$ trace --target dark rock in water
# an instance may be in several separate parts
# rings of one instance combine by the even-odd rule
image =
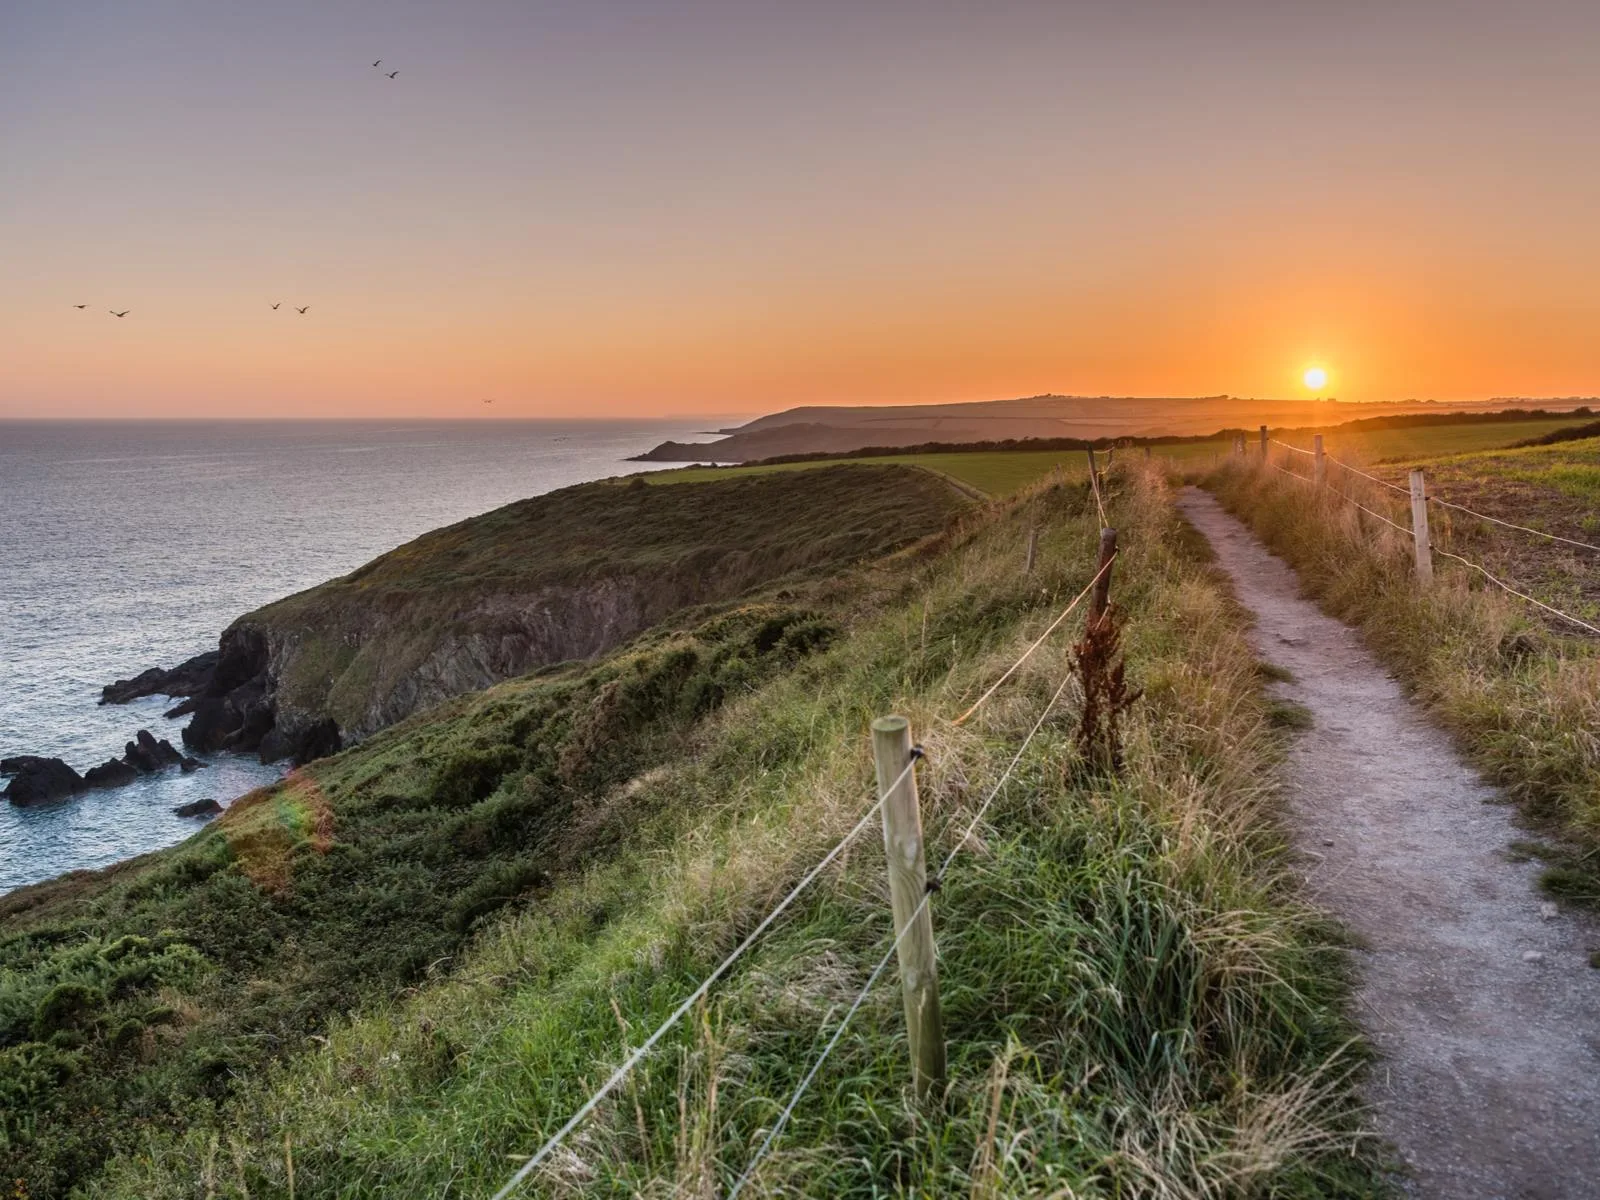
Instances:
[[[185,757],[166,739],[157,740],[148,730],[139,730],[135,740],[125,744],[124,762],[141,773],[153,773],[169,766],[182,764]]]
[[[208,764],[192,756],[187,755],[183,755],[180,764],[181,769],[184,774],[188,774],[207,766]]]
[[[200,654],[169,670],[150,668],[129,680],[119,680],[103,688],[100,704],[123,703],[149,695],[189,696],[204,690],[211,683],[221,652],[213,650]]]
[[[12,780],[3,793],[13,805],[22,806],[62,799],[82,791],[85,785],[82,777],[61,759],[34,756],[22,756],[5,761],[11,766]]]
[[[205,798],[193,802],[177,806],[172,811],[180,817],[209,816],[222,812],[223,808],[215,799]]]
[[[84,775],[84,783],[87,788],[107,788],[123,786],[136,780],[139,773],[135,768],[124,760],[114,758],[98,766],[90,768]]]
[[[165,670],[153,667],[146,670],[131,679],[118,680],[103,687],[99,704],[122,703],[151,694],[159,689],[167,674]]]
[[[163,713],[164,718],[173,719],[194,713],[198,701],[197,697],[190,697]]]
[[[183,757],[167,739],[157,739],[147,730],[139,730],[136,737],[139,746],[156,761],[163,766],[180,764]]]
[[[154,773],[161,768],[153,755],[144,750],[136,741],[130,741],[125,744],[125,751],[123,759],[126,764],[142,774]]]
[[[47,757],[31,755],[21,755],[0,759],[0,775],[15,776],[46,767],[61,760]]]

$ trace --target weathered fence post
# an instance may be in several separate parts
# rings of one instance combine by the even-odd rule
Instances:
[[[1264,424],[1259,427],[1259,433],[1261,457],[1263,463],[1267,462],[1269,441],[1268,432],[1268,426]]]
[[[1102,479],[1095,451],[1092,447],[1088,447],[1087,452],[1092,489],[1098,491]]]
[[[1314,457],[1313,466],[1313,474],[1314,482],[1319,488],[1326,482],[1326,465],[1323,438],[1322,434],[1315,434],[1313,440]]]
[[[1091,594],[1088,623],[1091,627],[1098,622],[1108,607],[1112,571],[1110,565],[1118,547],[1116,529],[1105,528],[1101,530],[1096,568],[1097,578]]]
[[[1432,582],[1432,566],[1424,471],[1419,468],[1410,471],[1410,498],[1417,578],[1425,585]]]
[[[883,808],[884,835],[893,918],[916,1095],[923,1101],[943,1086],[946,1074],[946,1059],[931,916],[924,846],[915,771],[906,769],[913,755],[908,719],[890,715],[873,721],[872,734],[878,789],[885,798]]]
[[[1031,575],[1035,564],[1038,539],[1038,531],[1037,526],[1029,526],[1024,571],[1025,575]]]

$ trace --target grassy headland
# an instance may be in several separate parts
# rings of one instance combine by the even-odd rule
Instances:
[[[103,1197],[287,1195],[307,1196],[488,1195],[870,805],[869,718],[904,711],[927,750],[922,795],[933,847],[949,850],[1070,668],[1068,631],[1042,646],[967,727],[947,720],[1000,674],[1087,579],[1098,522],[1082,485],[1040,487],[878,567],[821,580],[796,598],[651,635],[595,667],[514,681],[410,720],[242,805],[199,838],[92,884],[68,881],[3,917],[16,994],[5,1053],[57,1073],[6,1132],[37,1172],[69,1133],[83,1142],[78,1180]],[[935,897],[952,1086],[937,1112],[909,1100],[897,989],[892,975],[871,995],[756,1179],[754,1195],[1371,1195],[1377,1188],[1350,1106],[1348,1029],[1334,938],[1295,903],[1275,825],[1271,775],[1283,738],[1225,591],[1176,521],[1156,475],[1130,471],[1113,487],[1112,513],[1125,532],[1116,585],[1130,673],[1145,693],[1127,721],[1123,775],[1096,773],[1075,749],[1076,700],[1047,720]],[[881,853],[870,830],[530,1184],[534,1195],[707,1195],[735,1178],[888,942]],[[148,937],[175,917],[190,922],[139,958],[173,957],[123,981],[127,929]],[[51,1001],[52,987],[86,976],[94,1003]],[[1028,526],[1041,529],[1040,569],[1019,571]],[[43,1177],[34,1195],[60,1195],[66,1177]]]
[[[687,606],[728,600],[786,576],[823,573],[934,533],[968,501],[929,473],[892,466],[848,464],[804,480],[778,476],[725,481],[661,494],[639,483],[582,485],[513,504],[426,534],[353,572],[240,617],[225,637],[263,646],[280,726],[305,727],[330,717],[348,743],[422,708],[548,664],[602,654]]]

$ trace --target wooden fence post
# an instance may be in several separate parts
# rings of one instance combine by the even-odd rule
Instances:
[[[1424,471],[1419,468],[1410,471],[1410,491],[1412,526],[1414,538],[1416,571],[1419,582],[1430,585],[1433,576]]]
[[[1263,463],[1267,462],[1269,441],[1268,434],[1268,426],[1264,424],[1259,427],[1259,433],[1261,457]]]
[[[879,794],[884,796],[883,824],[893,918],[916,1094],[923,1101],[943,1085],[946,1074],[946,1053],[939,997],[935,947],[931,921],[924,846],[915,770],[906,771],[913,754],[908,719],[890,715],[873,721],[872,737]]]
[[[1097,491],[1102,480],[1095,451],[1091,446],[1087,450],[1088,461],[1091,478],[1091,488]]]
[[[1101,532],[1096,567],[1097,579],[1091,595],[1088,623],[1092,626],[1098,622],[1108,607],[1112,571],[1110,564],[1116,553],[1117,545],[1116,529],[1104,528]]]
[[[1316,434],[1313,439],[1314,447],[1313,476],[1315,484],[1320,487],[1326,482],[1326,464],[1322,434]]]
[[[1037,526],[1029,526],[1024,573],[1031,576],[1035,564],[1038,538],[1038,531]]]

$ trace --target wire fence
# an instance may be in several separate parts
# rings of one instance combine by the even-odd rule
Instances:
[[[920,748],[914,747],[909,762],[844,836],[795,885],[750,932],[607,1078],[558,1130],[523,1162],[491,1200],[506,1200],[545,1162],[708,992],[884,809],[889,796],[913,773],[922,756]],[[796,1108],[851,1021],[930,901],[934,890],[930,887],[874,968],[820,1054],[800,1082],[726,1199],[734,1200],[775,1145]],[[1070,673],[1061,681],[997,781],[941,865],[935,879],[941,879],[963,847],[967,845],[1070,682]],[[960,726],[983,707],[1101,582],[1117,557],[1113,553],[1045,630],[952,724]],[[1098,481],[1093,489],[1103,527],[1107,519]]]
[[[1479,563],[1433,544],[1429,538],[1427,551],[1462,564],[1507,593],[1594,635],[1600,636],[1600,627],[1553,606],[1513,586]],[[1425,503],[1437,505],[1501,527],[1600,553],[1599,546],[1509,522],[1432,495],[1423,495]],[[1277,472],[1326,491],[1415,541],[1419,537],[1416,529],[1402,524],[1363,504],[1352,496],[1327,483],[1318,484],[1315,479],[1266,460],[1265,465]],[[1410,497],[1412,491],[1363,471],[1325,453],[1322,457],[1354,475]],[[1274,444],[1315,458],[1315,453],[1271,438]]]
[[[831,1038],[791,1096],[774,1125],[730,1192],[726,1200],[735,1200],[773,1146],[820,1069],[837,1045],[849,1023],[861,1006],[933,895],[931,889],[923,897],[872,971],[841,1019]],[[1063,678],[1000,777],[970,821],[966,829],[941,863],[935,879],[940,885],[955,859],[970,840],[995,800],[1008,782],[1026,750],[1055,707],[1071,679],[1070,675]]]
[[[762,920],[756,927],[701,983],[612,1074],[608,1079],[518,1170],[493,1199],[499,1200],[510,1195],[565,1139],[687,1013],[800,895],[844,850],[866,827],[882,808],[886,797],[915,767],[920,755],[914,755],[896,780],[861,817],[856,824],[791,890]]]

